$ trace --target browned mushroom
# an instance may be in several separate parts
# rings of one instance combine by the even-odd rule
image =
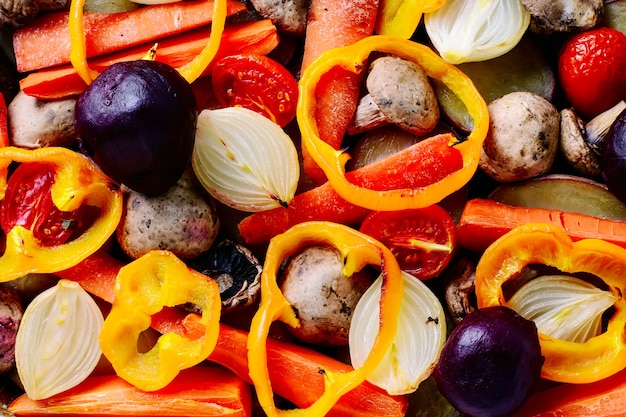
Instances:
[[[384,56],[373,61],[366,81],[368,93],[359,101],[354,118],[347,132],[352,135],[373,129],[388,124],[396,124],[400,128],[416,135],[425,135],[431,132],[439,122],[440,113],[437,98],[426,74],[420,66],[412,62],[393,56]]]
[[[555,32],[570,32],[576,30],[582,30],[589,29],[597,25],[602,16],[604,5],[604,0],[520,0],[523,5],[528,9],[531,14],[531,19],[530,28],[534,33],[549,34]]]
[[[41,12],[46,11],[53,11],[64,10],[69,3],[67,0],[5,0],[0,6],[0,26],[7,27],[19,27],[29,22]]]

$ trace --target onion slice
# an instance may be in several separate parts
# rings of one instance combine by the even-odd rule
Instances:
[[[434,46],[445,61],[452,64],[459,64],[465,62],[482,61],[498,57],[511,50],[521,39],[530,23],[530,12],[523,6],[519,0],[447,0],[442,7],[431,13],[425,14],[424,18],[425,28]]]
[[[300,174],[298,156],[294,143],[279,125],[260,114],[242,107],[229,107],[215,110],[203,110],[198,117],[195,147],[192,156],[192,167],[201,184],[214,198],[231,207],[241,211],[254,212],[267,210],[281,206],[286,207],[295,194]]]
[[[368,378],[369,382],[385,390],[392,395],[400,395],[412,393],[417,389],[420,383],[429,377],[439,357],[446,338],[446,322],[444,310],[438,298],[423,282],[403,271],[404,285],[404,293],[398,318],[398,329],[393,343],[382,362],[373,374]],[[379,303],[381,291],[382,277],[379,277],[363,295],[355,307],[349,333],[349,347],[352,364],[355,368],[360,367],[371,350],[378,331],[379,323]]]
[[[95,368],[102,355],[98,339],[100,329],[104,320],[101,311],[93,298],[76,282],[62,279],[56,285],[41,293],[30,303],[26,309],[17,334],[15,349],[16,365],[19,377],[29,398],[36,400],[45,399],[75,386],[85,380]]]
[[[526,319],[534,321],[539,332],[556,339],[574,342],[583,343],[592,337],[599,335],[602,330],[602,316],[605,310],[612,306],[617,300],[616,296],[608,291],[603,290],[583,280],[571,276],[561,275],[546,275],[535,278],[524,285],[511,297],[507,305]]]

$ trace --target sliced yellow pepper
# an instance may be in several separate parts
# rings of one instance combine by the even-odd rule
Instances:
[[[395,258],[388,248],[372,238],[344,225],[328,222],[307,222],[296,225],[284,233],[273,238],[269,244],[261,278],[261,299],[259,307],[252,320],[248,342],[248,353],[249,373],[255,387],[259,402],[268,416],[324,416],[343,395],[363,382],[378,366],[391,346],[397,330],[397,319],[403,293],[403,280],[401,271]],[[277,275],[283,260],[312,244],[326,244],[339,250],[344,261],[344,274],[348,277],[368,264],[381,266],[383,276],[383,288],[380,301],[380,324],[379,331],[370,354],[362,366],[350,372],[342,373],[320,370],[325,376],[325,391],[319,399],[306,409],[280,410],[275,405],[268,368],[266,342],[271,324],[278,319],[291,326],[298,326],[299,322],[290,304],[279,289],[277,282]]]
[[[8,168],[11,163],[46,162],[56,166],[55,183],[51,190],[53,202],[61,211],[72,211],[83,205],[95,206],[98,210],[98,215],[87,230],[74,239],[56,246],[45,246],[35,237],[32,231],[20,226],[13,227],[6,235],[6,249],[0,258],[0,282],[6,282],[30,273],[53,273],[72,267],[96,251],[105,243],[115,230],[121,218],[123,196],[119,187],[87,159],[78,153],[62,147],[53,147],[30,150],[14,147],[0,148],[0,172],[8,172]],[[0,201],[4,198],[8,177],[0,175]]]
[[[488,247],[477,264],[476,275],[476,295],[479,308],[497,305],[507,305],[502,286],[510,279],[518,276],[525,266],[535,264],[545,265],[554,267],[565,273],[576,273],[580,272],[592,274],[603,280],[610,290],[617,298],[614,308],[614,313],[608,322],[608,328],[601,334],[581,343],[572,342],[558,339],[539,333],[542,355],[546,358],[541,372],[543,378],[555,381],[569,383],[587,383],[600,380],[616,373],[626,367],[626,301],[623,296],[626,292],[626,249],[599,239],[585,239],[574,242],[560,227],[538,223],[530,223],[513,229]]]
[[[121,268],[116,278],[115,299],[110,312],[106,318],[100,332],[99,340],[104,355],[110,361],[118,376],[135,386],[145,391],[154,391],[165,387],[176,377],[181,370],[189,368],[205,360],[215,348],[218,336],[221,305],[219,289],[215,281],[204,275],[187,267],[184,263],[169,251],[152,251]],[[155,344],[149,351],[142,353],[138,351],[137,342],[142,332],[151,326],[151,316],[159,312],[165,307],[174,307],[190,302],[203,310],[199,323],[205,331],[201,336],[192,340],[171,331],[160,336]]]
[[[423,14],[435,11],[445,4],[445,0],[381,0],[379,4],[379,11],[375,27],[376,33],[382,35],[393,36],[405,39],[409,39],[413,34],[417,28]]]
[[[356,205],[373,210],[398,210],[425,207],[439,202],[448,195],[464,186],[473,176],[477,168],[482,146],[489,128],[489,115],[486,103],[469,78],[456,67],[445,62],[427,46],[403,39],[379,35],[365,38],[351,45],[332,49],[323,54],[310,65],[303,73],[299,84],[299,99],[297,109],[297,118],[302,136],[302,141],[316,163],[322,168],[335,191],[344,199]],[[370,53],[375,51],[390,54],[413,62],[421,66],[429,77],[440,80],[456,94],[465,105],[474,122],[474,128],[467,138],[459,142],[451,143],[464,159],[462,168],[427,186],[380,191],[356,185],[348,180],[345,175],[345,165],[350,156],[343,151],[336,149],[320,139],[314,115],[316,106],[315,92],[316,86],[322,76],[335,66],[341,66],[347,70],[356,72],[363,71]],[[422,142],[428,141],[435,138],[426,138]]]

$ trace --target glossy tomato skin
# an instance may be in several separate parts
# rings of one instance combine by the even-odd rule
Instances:
[[[395,211],[376,211],[369,214],[361,224],[360,231],[380,241],[392,251],[402,269],[419,279],[426,280],[437,276],[444,270],[451,260],[456,247],[456,225],[448,212],[437,204],[424,208]]]
[[[267,117],[283,127],[287,125],[295,116],[298,93],[297,83],[293,75],[282,65],[268,57],[262,55],[247,54],[227,56],[217,61],[212,71],[212,85],[219,104],[224,107],[241,106],[257,112]]]
[[[626,35],[615,29],[603,27],[575,34],[566,41],[562,48],[559,56],[558,69],[560,83],[567,99],[580,115],[589,119],[608,109],[626,97]]]
[[[7,185],[5,196],[0,203],[0,225],[3,231],[8,234],[11,229],[18,225],[33,231],[34,236],[45,246],[52,246],[64,243],[69,240],[78,228],[84,213],[83,208],[69,212],[59,210],[53,203],[51,189],[54,183],[55,168],[50,164],[43,162],[21,163],[10,176]]]

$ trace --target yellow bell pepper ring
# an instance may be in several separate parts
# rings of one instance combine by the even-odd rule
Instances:
[[[41,148],[32,150],[13,147],[0,148],[0,173],[5,174],[0,176],[0,201],[4,198],[7,187],[9,167],[12,163],[46,162],[54,167],[55,171],[54,183],[51,189],[52,200],[56,207],[63,211],[72,211],[86,204],[98,209],[96,217],[87,229],[77,237],[64,243],[52,246],[43,245],[34,235],[33,231],[21,226],[14,226],[6,235],[6,250],[0,257],[0,282],[6,282],[30,273],[52,273],[72,267],[96,251],[105,243],[115,230],[121,218],[123,197],[118,186],[83,156],[71,150],[60,147]]]
[[[429,47],[409,40],[388,36],[376,35],[365,38],[350,45],[329,50],[316,59],[303,73],[299,85],[299,96],[297,110],[297,118],[302,136],[302,142],[314,160],[324,171],[330,184],[341,197],[353,204],[373,210],[398,210],[425,207],[439,202],[448,195],[464,186],[472,177],[477,169],[482,146],[489,128],[489,115],[486,103],[469,78],[456,67],[445,62]],[[414,188],[405,188],[382,191],[359,186],[345,178],[345,164],[349,158],[348,153],[335,149],[320,138],[314,115],[316,107],[315,88],[322,76],[334,67],[339,66],[349,71],[355,72],[364,71],[366,61],[372,52],[381,52],[397,56],[420,65],[429,77],[442,81],[465,105],[474,122],[474,128],[464,140],[449,143],[462,155],[463,163],[461,168],[427,185]],[[435,136],[422,141],[435,140]]]
[[[542,370],[542,377],[549,380],[567,383],[587,383],[601,380],[618,372],[626,367],[626,301],[623,296],[626,292],[626,249],[599,239],[586,239],[574,241],[560,227],[539,223],[530,223],[513,229],[488,247],[477,264],[476,275],[476,295],[479,308],[496,305],[507,305],[502,286],[510,279],[517,276],[525,266],[533,264],[547,265],[558,269],[564,273],[575,273],[580,272],[592,274],[601,279],[618,299],[613,306],[614,313],[609,320],[606,331],[581,343],[572,342],[558,339],[539,333],[542,355],[546,358]]]
[[[100,345],[104,355],[111,363],[118,376],[140,389],[146,391],[154,391],[165,387],[177,376],[180,371],[196,365],[205,360],[215,348],[219,332],[219,325],[221,306],[220,293],[216,282],[208,277],[187,267],[184,263],[169,251],[152,251],[121,268],[116,278],[115,297],[111,310],[104,322],[99,335]],[[138,351],[137,342],[142,332],[151,326],[151,316],[158,313],[165,307],[179,306],[189,302],[201,309],[202,313],[198,325],[204,328],[204,333],[193,340],[171,331],[161,335],[151,349],[144,353]]]
[[[397,319],[403,293],[403,282],[401,270],[393,254],[382,244],[370,237],[344,225],[328,222],[312,221],[299,224],[272,239],[269,244],[261,278],[261,299],[259,307],[252,321],[248,341],[248,352],[249,374],[255,387],[259,402],[268,416],[324,416],[343,395],[363,382],[378,366],[391,346],[397,330]],[[321,370],[325,379],[325,390],[321,397],[306,409],[280,410],[275,405],[267,363],[267,352],[266,343],[271,323],[278,319],[291,326],[297,327],[299,322],[293,309],[280,290],[277,283],[277,275],[283,261],[300,250],[312,244],[326,244],[339,250],[344,260],[344,274],[348,277],[368,264],[381,266],[383,277],[383,289],[380,301],[380,323],[379,332],[367,360],[361,367],[346,373],[332,372],[328,370]]]
[[[381,35],[394,36],[405,39],[409,39],[417,29],[423,13],[428,13],[436,10],[445,4],[445,0],[381,0],[379,4],[379,11],[375,27],[376,33]]]

